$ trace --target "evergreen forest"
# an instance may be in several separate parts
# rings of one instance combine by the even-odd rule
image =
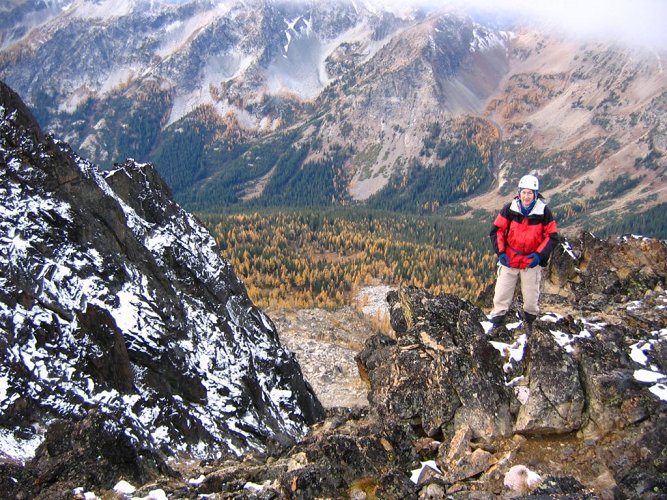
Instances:
[[[200,218],[214,235],[224,255],[244,282],[252,299],[261,307],[314,307],[333,308],[350,303],[351,297],[361,286],[380,283],[396,286],[413,285],[424,288],[436,294],[444,292],[453,293],[475,301],[480,293],[492,283],[496,260],[488,240],[490,220],[459,220],[437,216],[419,216],[356,208],[358,209],[280,210],[270,209],[230,214],[199,214]]]

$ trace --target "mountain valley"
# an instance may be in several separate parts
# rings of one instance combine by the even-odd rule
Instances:
[[[565,227],[594,230],[606,234],[622,231],[666,235],[658,213],[664,210],[667,131],[665,123],[667,77],[662,68],[665,51],[658,47],[634,46],[574,38],[508,22],[501,26],[454,10],[398,9],[383,11],[349,2],[149,2],[130,0],[114,11],[107,2],[52,5],[51,17],[40,11],[41,24],[20,29],[1,28],[0,77],[24,98],[42,125],[105,169],[129,157],[153,162],[182,205],[194,211],[219,211],[231,207],[247,210],[265,206],[362,206],[416,213],[456,213],[475,218],[475,210],[497,211],[523,173],[532,172],[543,178],[543,190]]]

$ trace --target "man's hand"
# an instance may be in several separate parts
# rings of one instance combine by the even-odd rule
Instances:
[[[507,254],[503,252],[504,253],[499,254],[499,256],[498,260],[500,264],[506,267],[509,267],[509,260]]]

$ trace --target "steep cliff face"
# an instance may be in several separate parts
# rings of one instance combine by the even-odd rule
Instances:
[[[100,413],[125,433],[136,447],[175,453],[182,450],[203,457],[234,455],[284,446],[302,435],[322,414],[322,408],[303,377],[294,356],[280,344],[273,322],[249,300],[243,284],[220,255],[213,239],[194,217],[174,203],[168,189],[152,167],[129,161],[104,174],[71,151],[67,145],[44,136],[16,94],[4,85],[0,86],[0,229],[0,360],[0,438],[4,454],[26,460],[43,439],[44,429],[56,419],[79,420],[92,412]]]

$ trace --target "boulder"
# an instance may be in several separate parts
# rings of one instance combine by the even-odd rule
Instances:
[[[485,318],[481,310],[459,297],[445,294],[435,297],[420,289],[409,287],[387,294],[396,341],[380,340],[377,336],[370,339],[357,357],[363,372],[368,374],[371,387],[369,398],[371,405],[382,419],[392,415],[420,426],[428,436],[451,434],[460,425],[468,425],[474,437],[490,438],[510,435],[512,426],[509,410],[509,393],[505,385],[498,353],[485,338],[481,323]]]
[[[306,455],[304,459],[280,478],[280,489],[285,498],[305,498],[341,496],[353,488],[367,492],[373,491],[378,497],[397,498],[410,498],[415,496],[415,485],[411,483],[406,471],[412,468],[417,462],[417,455],[413,445],[416,437],[409,425],[396,419],[382,421],[372,420],[327,430],[322,433],[316,433],[306,439],[298,448]]]
[[[443,477],[445,482],[452,484],[478,475],[487,470],[496,463],[497,460],[492,453],[479,448],[473,451],[465,453],[455,460],[448,462],[442,462],[438,463],[439,467],[443,470]]]
[[[598,438],[615,429],[622,428],[646,418],[656,403],[655,398],[645,390],[645,385],[636,380],[633,376],[635,369],[639,368],[630,358],[624,344],[629,332],[624,327],[611,325],[597,331],[594,338],[583,339],[579,342],[575,356],[580,368],[583,386],[587,397],[588,419],[584,430],[587,436]]]
[[[514,432],[536,434],[568,433],[579,429],[582,425],[585,399],[577,365],[570,355],[560,348],[550,331],[538,323],[529,337],[526,356],[529,360],[526,370],[526,377],[528,390],[526,402],[521,405],[514,426]]]
[[[619,316],[630,325],[636,325],[645,328],[659,328],[667,323],[667,309],[656,307],[660,291],[667,289],[667,242],[654,239],[635,236],[616,236],[602,240],[587,232],[581,232],[578,237],[565,240],[554,250],[546,272],[545,289],[547,302],[557,296],[566,297],[571,308],[586,311],[600,311],[611,312]],[[648,300],[653,302],[653,307],[649,304],[628,307],[630,300],[642,299],[648,295]],[[645,314],[650,311],[654,314]]]
[[[96,488],[111,489],[120,477],[137,484],[142,484],[161,475],[178,476],[167,464],[166,456],[154,450],[140,447],[132,437],[123,431],[122,415],[106,415],[92,409],[87,416],[76,422],[65,420],[57,421],[49,427],[44,442],[37,448],[35,456],[26,466],[26,471],[33,479],[17,488],[17,496],[24,495],[28,498],[65,498],[76,488],[83,488],[89,492]]]

